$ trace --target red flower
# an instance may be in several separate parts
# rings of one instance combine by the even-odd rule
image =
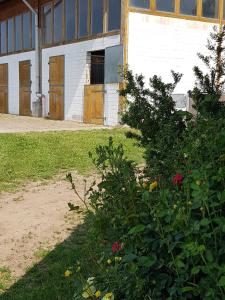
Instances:
[[[173,185],[176,185],[181,186],[184,178],[182,174],[177,173],[173,178],[172,183],[173,181]]]
[[[114,242],[116,243],[113,243],[112,248],[112,252],[115,253],[116,253],[122,249],[122,245],[118,242]]]

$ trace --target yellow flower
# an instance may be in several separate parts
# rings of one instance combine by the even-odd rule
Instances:
[[[201,181],[199,180],[197,180],[196,183],[196,185],[200,186],[201,185]]]
[[[121,262],[122,258],[123,257],[115,257],[115,262]]]
[[[159,182],[155,181],[151,183],[150,186],[149,191],[151,192],[158,187],[158,183]]]
[[[108,265],[111,265],[112,264],[112,260],[110,259],[108,259],[107,262]]]
[[[103,300],[114,300],[114,297],[113,293],[109,292],[111,293],[107,293],[102,299]]]
[[[87,299],[94,296],[96,292],[96,288],[93,286],[86,286],[84,290],[83,289],[82,297],[86,299]]]
[[[73,273],[69,270],[66,270],[64,274],[65,277],[70,277],[72,274]]]
[[[174,206],[173,204],[173,208],[176,209],[177,207],[176,203]]]
[[[81,268],[79,265],[76,270],[77,273],[80,272]]]
[[[96,290],[95,297],[98,298],[101,296],[101,292],[98,290],[97,292]]]

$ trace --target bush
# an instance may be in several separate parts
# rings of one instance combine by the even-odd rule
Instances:
[[[174,158],[179,155],[180,145],[182,141],[182,135],[186,127],[186,121],[190,119],[191,115],[186,112],[182,111],[176,109],[176,105],[172,97],[174,90],[181,79],[182,75],[172,71],[173,82],[165,84],[160,77],[155,76],[150,79],[150,88],[146,88],[143,76],[139,75],[134,76],[132,72],[126,69],[124,76],[126,83],[126,87],[121,91],[121,95],[127,98],[127,108],[122,117],[122,122],[125,123],[131,127],[139,130],[141,134],[141,142],[146,148],[146,155],[145,155],[147,166],[146,172],[150,175],[167,176],[174,164]]]
[[[92,158],[102,177],[100,183],[90,190],[90,208],[86,216],[91,228],[89,234],[90,238],[89,253],[95,263],[93,273],[86,283],[83,279],[83,287],[74,299],[82,299],[81,295],[83,290],[83,298],[110,300],[159,300],[163,299],[172,300],[190,299],[219,300],[225,299],[225,176],[225,121],[223,107],[219,111],[214,104],[219,104],[219,96],[223,88],[221,68],[218,64],[209,75],[195,71],[202,76],[201,86],[196,87],[192,95],[204,97],[196,99],[197,118],[191,119],[189,115],[176,110],[171,95],[181,76],[173,72],[174,84],[165,84],[156,76],[150,81],[152,89],[145,89],[143,76],[135,76],[130,72],[126,73],[128,84],[121,94],[135,98],[129,104],[128,109],[123,118],[124,122],[141,132],[141,139],[146,148],[146,167],[144,171],[125,157],[122,145],[115,147],[111,138],[107,146],[101,146],[96,149],[96,154]],[[217,42],[217,47],[211,47],[212,51],[220,49],[225,36],[223,28],[223,34],[220,32],[213,36]],[[204,90],[207,84],[211,84],[217,73],[216,88]],[[201,57],[209,64],[211,57],[205,58]]]

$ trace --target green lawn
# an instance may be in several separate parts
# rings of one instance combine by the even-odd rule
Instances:
[[[74,132],[33,133],[19,134],[0,134],[0,192],[15,189],[19,185],[28,181],[32,181],[46,179],[50,179],[61,171],[67,171],[73,169],[77,170],[81,174],[86,174],[93,171],[94,167],[88,155],[89,151],[94,152],[96,146],[100,144],[104,144],[108,142],[108,138],[112,136],[116,144],[122,142],[126,151],[128,157],[134,160],[138,163],[142,163],[142,149],[134,145],[135,141],[125,138],[125,130],[118,129],[106,130]]]

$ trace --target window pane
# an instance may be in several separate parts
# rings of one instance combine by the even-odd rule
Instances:
[[[76,8],[75,1],[76,0],[66,0],[65,2],[66,20],[66,39],[67,41],[71,40],[75,38],[75,18],[76,20],[75,13]]]
[[[44,36],[44,44],[48,44],[52,43],[52,8],[51,4],[49,4],[44,6],[43,12],[44,16],[43,14]]]
[[[79,0],[79,37],[82,37],[87,35],[88,33],[88,0]]]
[[[110,31],[120,29],[121,21],[121,0],[109,0],[108,5],[108,31]]]
[[[202,13],[203,17],[212,18],[218,18],[218,0],[202,0],[202,5],[203,5],[202,9]]]
[[[225,0],[224,0],[223,7],[223,19],[225,19]]]
[[[174,12],[175,8],[175,1],[173,0],[156,0],[156,9],[160,11],[173,12]]]
[[[18,51],[22,50],[22,15],[19,15],[15,17],[15,50]]]
[[[181,0],[180,5],[180,11],[182,14],[191,15],[196,15],[197,13],[197,0]]]
[[[32,14],[32,49],[36,48],[35,47],[35,16],[33,12]]]
[[[104,32],[103,31],[103,0],[92,0],[92,34],[96,34]]]
[[[14,22],[13,18],[9,18],[11,19],[8,19],[8,52],[13,52],[14,49],[13,48],[14,30]]]
[[[149,0],[130,0],[130,6],[144,8],[148,8],[150,7],[150,3]]]
[[[62,2],[61,0],[57,0],[55,4],[54,5],[54,42],[56,43],[61,41],[62,39],[62,11],[63,7]]]
[[[1,22],[1,29],[0,27],[1,31],[1,53],[3,54],[7,52],[6,34],[7,22],[5,21],[3,22]]]
[[[30,49],[31,47],[31,41],[30,37],[31,37],[30,33],[31,33],[30,13],[28,12],[27,12],[23,14],[23,49]]]

